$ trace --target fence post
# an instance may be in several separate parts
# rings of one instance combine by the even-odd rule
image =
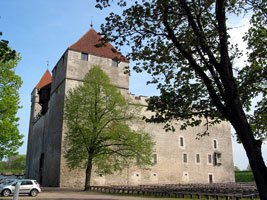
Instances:
[[[18,200],[19,193],[20,187],[20,185],[18,181],[15,187],[15,190],[13,198],[13,200]]]

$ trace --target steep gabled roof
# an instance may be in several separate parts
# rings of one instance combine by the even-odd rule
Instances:
[[[52,77],[49,71],[50,70],[46,70],[46,71],[42,77],[39,82],[36,86],[35,88],[39,89],[47,85],[52,82]]]
[[[94,55],[101,56],[113,59],[117,57],[118,59],[123,61],[125,62],[129,62],[129,60],[127,58],[120,54],[116,53],[117,51],[110,43],[106,43],[104,46],[100,47],[96,47],[95,45],[102,43],[99,41],[102,37],[93,29],[91,29],[86,33],[75,43],[71,45],[68,49],[82,52]],[[114,51],[115,49],[115,53]]]

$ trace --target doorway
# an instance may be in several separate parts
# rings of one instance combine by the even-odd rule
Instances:
[[[209,183],[213,183],[213,175],[211,174],[209,174]]]

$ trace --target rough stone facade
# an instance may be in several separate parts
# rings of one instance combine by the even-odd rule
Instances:
[[[63,154],[64,149],[63,146],[65,127],[63,116],[63,108],[65,95],[67,94],[68,90],[80,84],[84,76],[93,65],[100,65],[105,72],[109,75],[111,82],[121,90],[122,94],[144,105],[142,113],[145,117],[152,114],[145,110],[146,101],[146,97],[139,97],[129,94],[129,75],[124,73],[125,67],[129,66],[128,60],[119,62],[118,66],[114,65],[112,57],[108,54],[100,55],[91,51],[83,49],[83,47],[78,45],[79,48],[68,48],[56,65],[52,72],[52,82],[48,82],[45,88],[49,88],[50,94],[47,111],[42,112],[43,107],[40,104],[40,95],[44,87],[40,88],[34,88],[31,99],[32,103],[29,130],[26,170],[26,177],[38,180],[43,186],[66,187],[83,187],[85,179],[85,170],[78,169],[70,171],[67,167]],[[151,134],[156,143],[154,159],[155,165],[149,170],[142,170],[136,167],[132,167],[124,170],[121,174],[116,174],[108,176],[93,173],[91,181],[91,185],[128,185],[151,184],[205,183],[214,182],[234,182],[234,171],[230,127],[229,123],[224,122],[215,126],[210,129],[210,135],[196,140],[196,134],[202,131],[203,127],[188,128],[182,131],[177,127],[175,132],[165,132],[163,129],[163,124],[141,123],[130,124],[133,129],[142,127],[147,132]],[[83,45],[93,37],[96,37],[94,30],[90,30],[77,42],[76,46],[82,41]],[[82,58],[83,54],[87,55],[87,59]]]

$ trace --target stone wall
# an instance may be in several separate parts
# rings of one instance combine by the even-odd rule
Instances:
[[[194,127],[190,127],[185,130],[180,130],[178,122],[175,132],[166,132],[163,128],[165,124],[157,124],[141,122],[128,123],[135,130],[141,129],[151,134],[156,143],[155,149],[156,161],[155,165],[149,170],[142,170],[134,166],[128,169],[123,170],[122,174],[117,174],[106,176],[93,173],[91,185],[127,185],[150,184],[204,183],[209,183],[212,175],[212,182],[234,182],[234,171],[230,127],[229,123],[224,122],[209,129],[211,135],[203,137],[198,140],[196,139],[197,133],[205,131],[205,126]],[[153,113],[146,111],[146,97],[139,97],[129,94],[129,75],[124,73],[129,63],[123,62],[119,63],[118,67],[112,65],[112,59],[92,55],[88,55],[88,61],[81,60],[81,52],[67,50],[63,55],[53,70],[52,77],[51,94],[47,113],[36,121],[35,123],[31,123],[38,110],[38,105],[32,108],[29,137],[29,142],[27,162],[27,169],[29,172],[29,178],[34,178],[42,182],[43,186],[70,187],[84,187],[85,177],[85,169],[69,170],[64,159],[64,135],[66,128],[63,120],[64,106],[64,98],[68,91],[80,84],[86,74],[93,65],[100,65],[105,72],[109,75],[111,82],[121,90],[122,94],[129,98],[135,103],[142,105],[142,111],[138,114],[150,117]],[[43,156],[44,167],[39,167]],[[217,158],[217,163],[215,166],[215,155],[221,155]],[[187,162],[183,162],[185,153],[187,157]],[[214,141],[216,141],[216,149],[214,146]],[[208,161],[211,157],[211,163]],[[183,143],[181,146],[181,139]]]
[[[52,79],[51,94],[49,104],[49,125],[46,136],[44,140],[45,144],[44,155],[44,177],[43,186],[51,186],[56,187],[60,186],[60,167],[61,151],[61,147],[63,119],[63,111],[64,107],[66,71],[68,55],[68,52],[66,51],[52,71]]]
[[[234,175],[232,149],[230,129],[229,123],[225,122],[210,128],[210,132],[209,136],[205,136],[197,139],[197,133],[205,131],[205,126],[194,127],[190,127],[185,130],[179,130],[179,122],[175,132],[166,132],[163,128],[165,124],[159,124],[139,122],[140,123],[130,123],[131,127],[136,130],[141,129],[151,134],[153,139],[156,141],[155,151],[157,162],[150,170],[142,170],[136,167],[133,167],[123,170],[122,174],[116,173],[112,175],[105,176],[93,173],[91,184],[94,185],[128,185],[151,184],[167,184],[190,183],[209,183],[209,176],[212,175],[212,182],[235,182]],[[64,176],[61,176],[61,187],[69,187],[73,185],[81,188],[84,186],[85,176],[85,169],[81,170],[76,170],[70,171],[66,166],[63,158],[61,171]],[[134,95],[130,95],[132,99],[142,105],[146,105],[146,97],[135,97]],[[221,154],[220,165],[214,165],[214,153],[216,152]],[[150,116],[152,113],[147,112],[145,106],[140,114]],[[183,156],[185,152],[187,155],[187,163],[184,163]],[[183,146],[180,145],[180,137],[183,137]],[[199,154],[199,164],[196,160],[196,154]],[[208,155],[212,155],[212,161],[210,164]],[[214,148],[214,140],[216,140],[216,148]]]

